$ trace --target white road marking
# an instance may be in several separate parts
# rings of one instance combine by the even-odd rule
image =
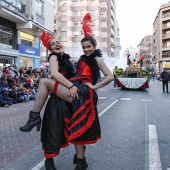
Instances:
[[[106,99],[108,97],[98,97],[98,99]]]
[[[160,159],[160,155],[158,143],[157,137],[156,126],[154,125],[149,125],[149,170],[162,170],[161,162]]]
[[[154,100],[152,99],[142,99],[142,101],[149,101],[150,102]]]
[[[120,100],[131,100],[131,98],[120,98]]]
[[[31,169],[29,170],[39,170],[43,168],[44,167],[45,159],[45,158],[41,161],[35,166]],[[101,112],[99,114],[99,118],[101,116],[110,108],[116,103],[119,101],[117,100],[116,100],[112,103]],[[62,149],[61,148],[61,150],[62,150]]]
[[[35,166],[30,170],[38,170],[42,169],[43,165],[44,167],[45,161],[45,157],[43,160],[39,162],[36,166]]]
[[[114,101],[114,102],[107,107],[101,112],[99,113],[99,117],[103,115],[106,111],[116,103],[119,101],[117,100]]]

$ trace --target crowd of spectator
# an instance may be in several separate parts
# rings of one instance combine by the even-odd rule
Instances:
[[[28,67],[25,67],[19,68],[14,65],[15,66],[4,67],[0,67],[0,106],[2,107],[6,107],[13,104],[26,102],[30,100],[35,100],[36,95],[38,87],[39,82],[41,78],[49,78],[50,76],[48,68],[32,69],[32,67],[26,68]]]

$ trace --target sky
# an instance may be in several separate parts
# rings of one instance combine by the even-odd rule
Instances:
[[[147,35],[153,33],[153,23],[155,19],[161,5],[161,4],[165,4],[169,2],[170,0],[116,0],[117,12],[117,17],[120,30],[120,39],[121,49],[124,50],[129,47],[137,47],[142,39]]]

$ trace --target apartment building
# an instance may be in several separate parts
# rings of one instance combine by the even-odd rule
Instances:
[[[115,53],[115,45],[116,39],[115,35],[116,13],[116,4],[115,0],[87,0],[89,1],[83,0],[58,0],[57,17],[57,35],[59,39],[63,42],[65,49],[66,52],[70,53],[70,54],[74,60],[78,60],[79,56],[83,53],[81,47],[80,41],[84,36],[82,29],[83,19],[86,13],[90,13],[92,17],[92,29],[94,34],[97,41],[98,47],[102,49],[103,53],[110,57],[114,57]]]
[[[40,56],[44,55],[43,52],[40,55],[40,40],[39,36],[41,35],[42,31],[46,30],[53,33],[54,27],[54,0],[0,0],[0,66],[7,66],[15,64],[19,67],[27,67],[31,66],[34,68],[40,68]]]
[[[155,65],[161,72],[163,67],[165,67],[170,69],[170,1],[169,3],[162,5],[161,6],[154,21],[153,26],[153,31],[154,29],[153,36],[153,61]]]
[[[139,56],[145,56],[144,60],[143,61],[143,66],[149,68],[153,67],[152,66],[152,60],[153,56],[152,52],[153,40],[153,35],[151,34],[149,35],[147,35],[143,38],[138,46],[139,50]]]

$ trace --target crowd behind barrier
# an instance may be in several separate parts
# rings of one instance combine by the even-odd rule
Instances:
[[[30,100],[35,100],[39,82],[41,78],[50,78],[49,68],[42,68],[32,69],[32,67],[26,68],[28,67],[17,68],[19,67],[13,66],[14,67],[10,66],[7,67],[0,67],[0,106],[3,107],[7,107],[13,104],[27,102]]]

